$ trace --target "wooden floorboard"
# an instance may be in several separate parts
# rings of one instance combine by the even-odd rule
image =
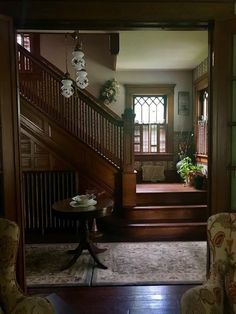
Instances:
[[[71,307],[77,314],[157,314],[180,314],[180,301],[182,294],[193,286],[191,285],[160,285],[158,286],[138,286],[108,287],[70,287],[32,288],[28,290],[28,294],[40,294],[45,296],[50,294],[55,293]]]

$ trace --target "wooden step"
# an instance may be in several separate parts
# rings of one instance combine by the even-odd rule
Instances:
[[[123,217],[129,220],[138,221],[142,220],[143,221],[157,220],[161,222],[176,221],[185,221],[194,222],[192,221],[200,222],[204,222],[208,219],[207,205],[179,205],[157,206],[154,205],[150,206],[136,206],[131,209],[123,209]]]
[[[203,205],[207,203],[207,190],[198,190],[191,186],[185,186],[181,183],[169,183],[163,184],[137,184],[136,189],[136,202],[137,206],[163,205]]]
[[[142,192],[136,193],[136,202],[138,206],[161,205],[183,205],[181,204],[188,205],[203,205],[207,203],[207,195],[206,191],[196,190],[197,191],[181,192],[151,192],[153,193]]]
[[[196,223],[163,223],[141,224],[130,224],[125,228],[123,228],[123,232],[132,239],[136,237],[143,240],[148,238],[150,240],[174,240],[172,239],[179,240],[206,240],[206,223],[200,223],[194,222]]]
[[[134,241],[148,241],[171,240],[199,240],[206,240],[207,233],[206,230],[206,222],[183,222],[179,223],[175,222],[163,223],[154,222],[148,223],[135,223],[131,222],[126,219],[113,216],[110,217],[106,217],[99,221],[99,229],[103,232],[105,237],[109,237],[112,236],[113,240],[122,238],[127,239],[127,238]]]

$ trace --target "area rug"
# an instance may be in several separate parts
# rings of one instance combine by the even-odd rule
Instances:
[[[199,242],[130,242],[108,243],[97,244],[100,247],[105,247],[108,249],[103,253],[99,254],[99,260],[109,268],[105,270],[96,267],[86,250],[71,268],[63,271],[59,270],[72,258],[65,251],[75,248],[76,244],[48,244],[26,245],[26,278],[28,286],[45,286],[49,285],[78,286],[125,285],[141,285],[164,284],[182,284],[201,283],[204,281],[206,272],[206,241]]]
[[[66,250],[75,249],[77,245],[75,244],[38,244],[32,245],[26,244],[26,284],[30,287],[54,285],[57,286],[63,285],[64,286],[70,285],[71,286],[90,286],[94,264],[88,252],[86,251],[82,254],[77,262],[67,270],[61,271],[61,268],[69,262],[72,256],[66,253]]]
[[[107,266],[107,270],[95,268],[92,279],[92,285],[124,285],[128,284],[133,285],[153,284],[196,283],[200,283],[204,281],[206,272],[206,242],[151,242],[147,243],[114,243],[106,244],[108,250],[99,256],[101,262]]]

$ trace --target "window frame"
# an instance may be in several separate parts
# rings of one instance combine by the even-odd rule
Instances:
[[[208,78],[208,74],[202,75],[199,79],[194,82],[194,86],[195,104],[194,125],[194,132],[195,136],[194,140],[196,149],[197,150],[199,139],[198,136],[198,122],[200,121],[200,117],[202,114],[201,107],[202,105],[200,100],[200,96],[205,90],[208,91],[208,95],[209,95]],[[201,163],[203,164],[207,164],[208,162],[208,153],[207,155],[203,155],[196,151],[195,155],[196,159],[196,161]],[[207,147],[209,145],[208,140],[208,135],[206,139],[206,143]],[[209,101],[207,111],[208,111],[207,116],[208,118],[209,114]],[[208,121],[206,121],[207,125],[207,129],[208,127]]]
[[[16,35],[16,43],[17,41],[17,35],[20,35],[24,41],[24,36],[27,35],[29,36],[30,48],[29,52],[34,55],[39,56],[40,56],[40,35],[39,33],[25,32],[17,32]],[[25,48],[23,44],[21,46]]]
[[[133,104],[133,96],[150,96],[154,95],[157,96],[161,96],[165,95],[167,98],[166,122],[167,126],[166,145],[166,153],[153,152],[155,153],[139,153],[135,152],[135,156],[146,155],[160,156],[164,155],[173,154],[173,144],[174,112],[174,92],[175,84],[150,84],[146,85],[142,84],[132,85],[127,84],[125,87],[125,100],[126,108],[132,108],[134,111]]]

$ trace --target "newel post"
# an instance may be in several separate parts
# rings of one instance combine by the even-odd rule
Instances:
[[[126,108],[122,116],[124,124],[124,133],[123,160],[122,183],[122,202],[124,207],[136,206],[136,175],[134,167],[134,119],[135,115],[132,108]]]

